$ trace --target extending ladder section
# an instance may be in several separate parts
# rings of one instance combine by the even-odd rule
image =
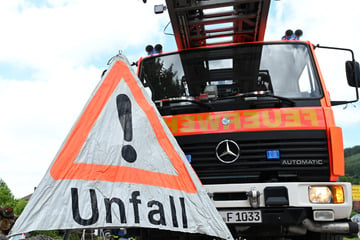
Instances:
[[[268,13],[269,12],[270,0],[166,0],[167,7],[175,36],[176,42],[179,50],[216,44],[235,43],[257,41],[262,41],[264,37]]]

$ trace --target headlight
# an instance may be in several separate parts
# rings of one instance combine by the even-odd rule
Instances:
[[[340,185],[332,185],[330,186],[310,186],[309,189],[309,199],[311,203],[344,203],[344,194],[343,187]]]
[[[324,186],[310,186],[309,189],[309,198],[310,202],[315,203],[330,203],[332,198],[332,193],[329,188],[330,187]]]

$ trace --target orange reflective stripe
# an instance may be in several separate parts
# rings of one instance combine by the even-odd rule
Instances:
[[[259,131],[282,130],[326,129],[324,114],[321,107],[298,107],[296,108],[267,109],[249,110],[243,110],[220,112],[190,114],[186,114],[173,116],[167,116],[163,117],[169,128],[175,136],[185,135],[217,133],[232,132]]]

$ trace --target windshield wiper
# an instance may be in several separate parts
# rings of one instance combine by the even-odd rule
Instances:
[[[159,107],[163,107],[165,105],[169,105],[169,107],[171,103],[177,103],[186,102],[196,104],[202,107],[208,109],[206,110],[211,110],[213,109],[212,106],[209,105],[195,98],[191,97],[180,97],[178,98],[171,98],[159,100],[155,101],[155,102]],[[182,105],[176,105],[176,107],[180,106]]]
[[[251,98],[249,97],[260,98],[267,97],[277,99],[281,101],[281,102],[285,102],[292,106],[294,106],[296,105],[295,101],[285,97],[275,95],[268,91],[253,91],[255,92],[240,93],[233,96],[231,96],[223,98],[224,99],[232,99],[243,98],[245,99],[243,100],[248,100],[244,98]]]

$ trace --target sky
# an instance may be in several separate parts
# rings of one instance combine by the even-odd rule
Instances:
[[[108,60],[121,51],[132,63],[146,54],[144,50],[146,45],[161,43],[166,51],[177,50],[173,37],[162,33],[169,20],[167,13],[155,15],[153,9],[155,4],[165,3],[161,0],[148,0],[146,5],[142,0],[1,0],[0,4],[0,27],[2,31],[0,43],[0,178],[5,181],[17,199],[33,192],[34,187],[38,185],[99,81],[101,74],[107,67]],[[360,21],[360,2],[356,0],[339,1],[335,0],[272,0],[265,37],[266,40],[279,40],[287,29],[302,29],[304,33],[302,40],[309,40],[315,44],[352,49],[360,60],[360,33],[358,25]],[[356,103],[335,107],[334,112],[337,124],[342,127],[345,147],[360,145],[360,105]],[[320,63],[324,75],[335,78],[329,82],[329,90],[332,97],[347,97],[352,94],[353,90],[349,93],[344,75],[344,60],[339,64],[330,61],[325,53]]]

